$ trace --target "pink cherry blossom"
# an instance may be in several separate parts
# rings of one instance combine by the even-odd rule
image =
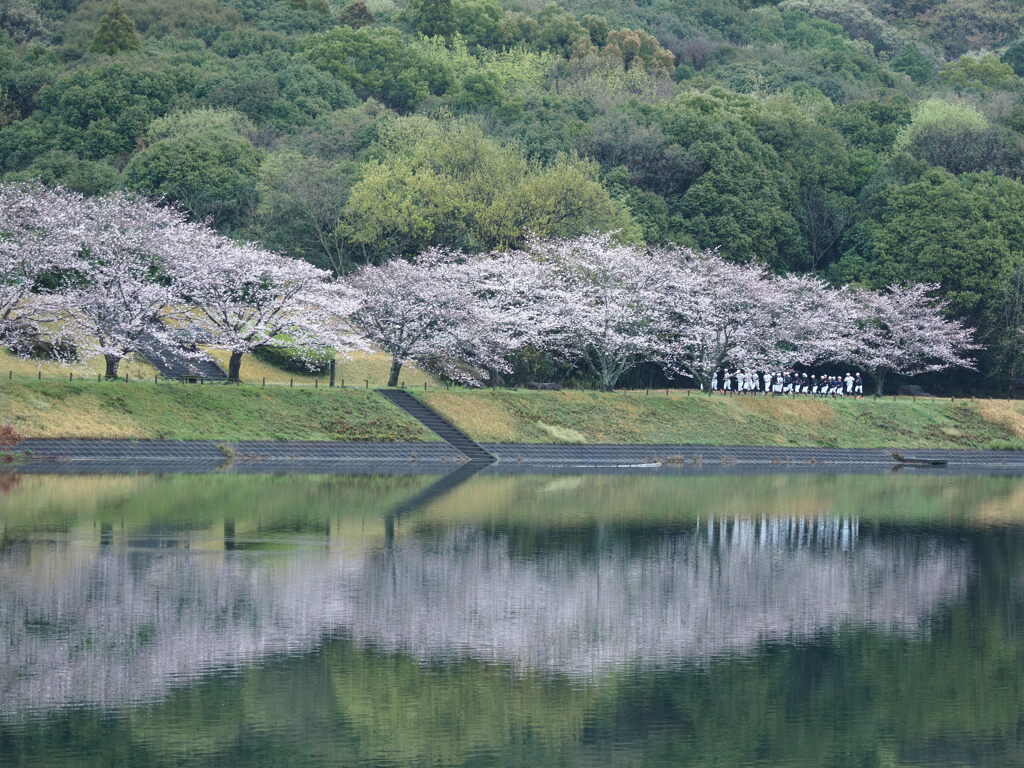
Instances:
[[[263,347],[286,343],[300,355],[345,352],[362,345],[346,319],[358,305],[358,301],[347,285],[331,280],[331,274],[306,262],[294,260],[266,250],[252,243],[239,243],[207,231],[196,233],[193,247],[177,254],[167,265],[174,292],[194,308],[174,321],[193,341],[230,352],[228,378],[239,379],[242,355]]]

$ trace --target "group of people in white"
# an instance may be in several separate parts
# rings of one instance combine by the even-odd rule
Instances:
[[[843,376],[800,373],[794,371],[778,372],[759,371],[742,369],[726,370],[714,372],[711,382],[712,391],[730,394],[760,393],[777,395],[788,394],[799,394],[819,396],[844,397],[849,396],[859,398],[863,398],[863,380],[860,373],[852,374],[848,372]]]

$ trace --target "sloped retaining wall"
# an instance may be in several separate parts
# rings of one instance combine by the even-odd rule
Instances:
[[[660,463],[672,465],[730,465],[734,464],[805,465],[827,464],[836,465],[894,465],[892,449],[848,449],[739,446],[675,445],[551,445],[525,444],[481,444],[484,449],[498,456],[501,462],[526,465],[597,466],[615,466]],[[926,459],[944,459],[952,466],[982,466],[1024,468],[1024,452],[999,451],[907,450],[900,452],[907,456]]]
[[[437,465],[438,472],[464,462],[465,457],[445,442],[400,443],[247,441],[243,442],[193,441],[30,439],[18,445],[19,462],[72,464],[80,472],[89,462],[108,467],[122,463],[138,471],[201,471],[229,464],[258,471],[300,467],[308,471],[336,471],[346,465],[366,469]],[[704,467],[746,465],[805,467],[822,465],[871,466],[894,465],[891,449],[850,449],[688,445],[581,445],[481,444],[484,449],[496,455],[502,465],[579,468],[622,467],[650,464]],[[948,460],[950,467],[996,468],[1024,470],[1024,452],[1000,451],[906,450],[905,455],[922,458]]]
[[[444,442],[386,443],[354,442],[252,441],[234,442],[204,441],[28,439],[16,447],[19,463],[64,465],[76,471],[88,471],[88,466],[108,468],[120,465],[129,466],[135,471],[208,471],[228,465],[247,470],[268,471],[301,466],[306,472],[337,471],[340,466],[375,467],[390,469],[418,465],[436,465],[439,471],[444,471],[466,460],[453,448]]]

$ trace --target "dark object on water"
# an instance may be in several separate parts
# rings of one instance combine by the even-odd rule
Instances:
[[[561,384],[548,382],[529,382],[526,387],[533,390],[550,391],[561,391],[562,387]]]
[[[893,451],[891,455],[895,462],[899,464],[911,466],[946,466],[949,460],[943,459],[927,459],[923,458],[907,457]]]
[[[903,396],[932,397],[935,396],[928,392],[918,385],[905,385],[898,388],[898,395]]]

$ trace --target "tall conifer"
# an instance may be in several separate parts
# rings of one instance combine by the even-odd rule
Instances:
[[[89,49],[92,52],[113,55],[123,51],[133,51],[141,49],[142,45],[141,39],[135,24],[118,0],[114,1],[101,18],[95,35]]]

